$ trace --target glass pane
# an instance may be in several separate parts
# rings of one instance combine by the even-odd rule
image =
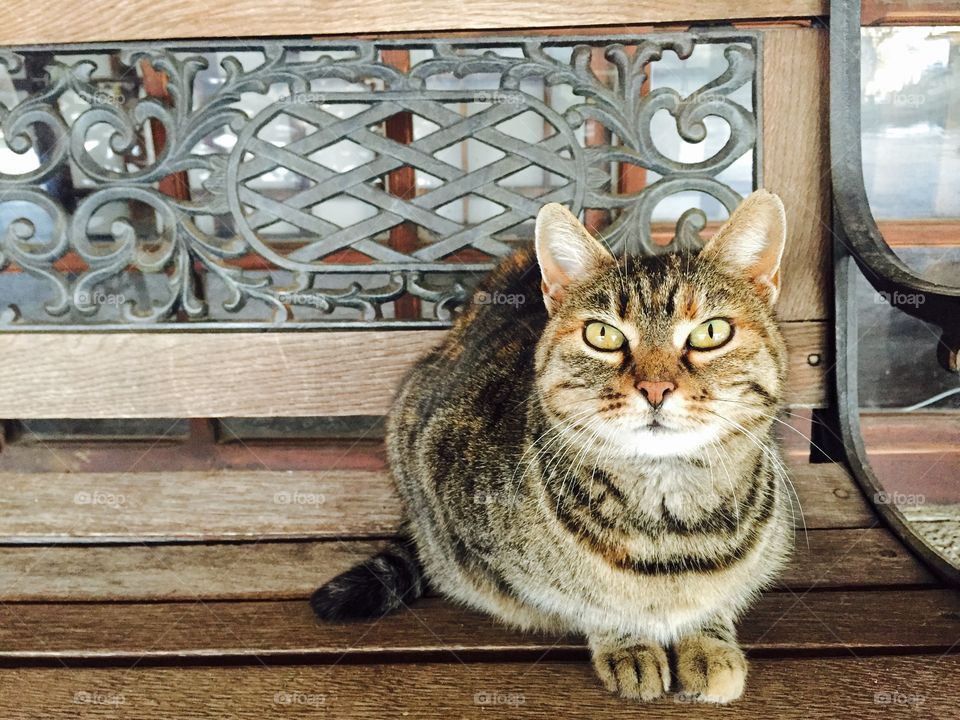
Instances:
[[[862,138],[864,181],[871,208],[889,244],[900,257],[918,273],[939,272],[939,282],[960,285],[960,272],[944,278],[941,268],[957,259],[960,242],[960,27],[863,27],[861,39],[862,69]],[[938,253],[918,255],[908,249],[919,247],[935,248]]]
[[[895,504],[920,537],[960,568],[960,377],[942,368],[935,357],[940,329],[916,319],[893,306],[913,301],[906,294],[894,302],[878,293],[860,275],[857,294],[858,334],[856,341],[861,428],[868,459],[883,489],[872,499],[879,504]],[[960,274],[960,255],[943,260],[935,248],[904,248],[904,257],[916,267],[932,274],[949,273],[956,277]]]

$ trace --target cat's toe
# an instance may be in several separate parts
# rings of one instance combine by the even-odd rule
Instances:
[[[670,689],[669,663],[666,653],[660,646],[652,644],[642,644],[626,647],[599,648],[593,655],[593,664],[600,679],[607,689],[624,697],[646,701],[657,699]]]
[[[682,695],[699,701],[722,704],[734,701],[741,697],[744,690],[748,664],[742,650],[735,644],[704,635],[698,635],[680,641],[676,647],[677,660],[676,669],[679,691]]]

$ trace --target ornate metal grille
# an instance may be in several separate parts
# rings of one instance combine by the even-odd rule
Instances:
[[[602,235],[617,251],[654,252],[697,243],[707,218],[695,194],[712,197],[717,208],[733,209],[744,192],[759,184],[759,33],[702,31],[623,38],[522,37],[390,42],[279,42],[254,45],[91,46],[0,50],[0,290],[0,325],[6,329],[375,326],[445,325],[468,295],[470,285],[501,256],[532,235],[532,219],[542,204],[553,201],[600,214]],[[682,61],[709,50],[721,63],[689,94],[649,83],[667,52]],[[706,156],[687,162],[658,148],[653,129],[661,112],[683,144],[714,143]],[[673,197],[672,241],[655,243],[651,229],[659,203]],[[747,185],[735,188],[725,172],[736,162],[749,164]],[[625,189],[618,181],[627,168],[643,170],[643,186]],[[398,171],[415,179],[415,188],[398,189]],[[409,67],[389,60],[397,50],[408,51]],[[398,118],[407,122],[407,134],[389,131]]]

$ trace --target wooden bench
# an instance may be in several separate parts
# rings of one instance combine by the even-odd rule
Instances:
[[[612,0],[582,6],[481,0],[460,8],[429,0],[343,6],[327,2],[128,2],[119,7],[101,0],[79,5],[8,0],[0,28],[0,46],[217,37],[415,33],[454,37],[524,28],[527,33],[636,35],[706,23],[748,27],[760,36],[762,97],[758,178],[785,201],[790,229],[780,313],[791,356],[789,425],[782,433],[798,501],[796,554],[776,588],[764,595],[739,626],[753,663],[745,698],[729,711],[667,699],[650,706],[633,706],[608,695],[593,678],[582,638],[520,634],[433,596],[373,624],[319,625],[305,601],[315,586],[355,563],[396,532],[400,517],[379,438],[283,443],[249,440],[211,451],[196,438],[210,431],[206,420],[250,417],[379,416],[388,408],[393,388],[411,362],[442,336],[439,328],[273,330],[106,328],[0,330],[0,417],[22,420],[60,418],[191,418],[194,437],[185,443],[150,440],[106,446],[55,441],[5,444],[0,456],[0,717],[274,718],[298,712],[342,718],[557,717],[711,717],[730,711],[742,718],[872,717],[898,712],[957,718],[954,676],[960,669],[960,600],[890,533],[842,464],[811,461],[810,428],[833,401],[831,245],[827,116],[828,85],[826,3],[821,0],[628,3]]]

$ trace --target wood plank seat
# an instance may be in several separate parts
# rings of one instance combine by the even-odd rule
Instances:
[[[0,671],[0,682],[7,691],[0,696],[0,713],[13,718],[24,705],[36,709],[39,718],[75,718],[79,709],[97,711],[97,716],[116,718],[229,718],[259,720],[270,717],[414,718],[418,720],[501,717],[512,718],[570,717],[609,720],[625,718],[672,718],[697,719],[735,716],[744,720],[807,720],[812,717],[874,718],[903,717],[956,718],[955,700],[943,692],[943,681],[960,671],[960,656],[931,653],[905,657],[844,655],[826,658],[761,658],[753,660],[748,692],[736,707],[724,710],[666,698],[649,706],[628,706],[607,693],[592,679],[592,670],[584,663],[559,661],[482,663],[437,662],[318,665],[314,664],[226,667],[137,667],[121,672],[111,669],[20,668]]]
[[[315,622],[306,599],[317,585],[370,554],[397,531],[401,515],[379,441],[327,443],[310,449],[255,443],[132,442],[107,448],[42,442],[5,445],[0,457],[0,718],[278,718],[299,715],[342,718],[621,717],[779,719],[909,717],[959,718],[955,678],[960,668],[960,595],[947,588],[884,527],[844,466],[810,462],[810,409],[829,408],[832,398],[831,238],[827,146],[827,34],[816,20],[829,11],[824,0],[674,2],[623,2],[557,7],[539,0],[509,3],[487,0],[461,7],[429,0],[343,6],[329,2],[194,1],[70,4],[9,0],[0,45],[110,40],[419,32],[474,33],[492,28],[528,33],[547,26],[559,33],[642,31],[645,26],[686,27],[695,20],[762,25],[762,152],[755,155],[759,183],[784,197],[792,236],[784,260],[785,291],[778,308],[790,349],[789,430],[783,429],[788,465],[798,502],[795,554],[778,583],[750,610],[738,628],[752,663],[745,697],[730,709],[698,705],[672,695],[648,707],[617,699],[602,689],[587,661],[583,639],[517,632],[432,594],[377,622],[332,625]],[[3,418],[226,418],[382,415],[409,363],[439,340],[442,330],[333,330],[321,332],[159,332],[145,327],[135,332],[0,332],[0,407]],[[904,468],[914,448],[884,457]]]

